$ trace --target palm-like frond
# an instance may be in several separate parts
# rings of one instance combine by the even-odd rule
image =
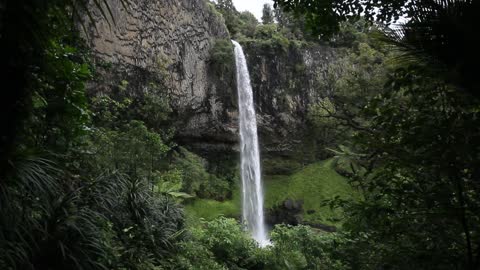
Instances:
[[[24,156],[11,163],[14,169],[13,180],[0,186],[3,195],[0,200],[0,269],[29,269],[42,265],[51,265],[52,269],[56,267],[71,268],[74,264],[76,269],[106,269],[105,265],[99,268],[99,261],[108,256],[109,250],[102,241],[102,235],[101,224],[105,222],[105,218],[101,213],[83,205],[81,187],[66,193],[62,187],[64,173],[56,167],[55,163],[45,158],[32,156]]]
[[[25,190],[29,193],[38,195],[45,194],[56,194],[61,190],[56,182],[56,178],[61,172],[56,166],[54,162],[45,158],[32,156],[18,160],[14,166],[17,172],[16,177],[19,182],[21,189]]]
[[[128,268],[138,262],[138,253],[150,260],[163,257],[175,240],[183,235],[183,214],[172,199],[152,193],[147,179],[131,178],[119,172],[106,172],[91,181],[85,180],[71,184],[72,179],[68,179],[68,174],[57,168],[53,162],[41,157],[25,156],[13,162],[15,181],[10,181],[0,185],[1,196],[0,201],[0,269],[31,269],[42,266],[51,269],[109,269],[116,268],[115,264],[120,263]],[[117,240],[119,247],[113,245]],[[122,261],[114,260],[120,256]]]
[[[402,25],[398,25],[388,32],[385,40],[404,51],[400,59],[408,64],[413,62],[423,64],[430,69],[431,74],[441,74],[447,81],[467,90],[474,95],[480,96],[479,84],[475,70],[480,57],[480,53],[476,46],[479,42],[478,31],[478,22],[477,15],[480,11],[480,2],[472,0],[425,0],[416,2],[409,12],[409,21]]]
[[[0,200],[0,252],[1,256],[0,263],[4,263],[0,267],[15,266],[20,267],[19,263],[29,261],[30,256],[39,245],[33,232],[43,230],[43,224],[36,218],[40,216],[44,216],[46,212],[52,209],[51,205],[44,203],[51,201],[60,189],[55,176],[59,172],[54,163],[46,159],[33,156],[20,156],[11,163],[13,170],[11,181],[5,182],[0,185],[0,189],[2,193]],[[36,205],[41,201],[41,205]]]

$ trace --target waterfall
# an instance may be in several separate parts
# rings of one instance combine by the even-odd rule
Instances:
[[[269,244],[264,221],[263,204],[264,201],[262,188],[259,150],[256,117],[253,100],[253,96],[251,84],[245,56],[242,48],[239,43],[232,41],[235,48],[236,72],[239,109],[240,144],[241,156],[242,201],[242,215],[243,221],[246,226],[260,246],[265,246]]]

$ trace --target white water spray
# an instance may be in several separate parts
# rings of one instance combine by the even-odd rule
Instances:
[[[264,220],[263,204],[264,200],[262,188],[259,150],[256,117],[253,100],[253,96],[251,84],[245,56],[242,48],[239,43],[232,41],[235,47],[235,53],[239,111],[241,162],[242,196],[242,207],[243,221],[254,238],[261,246],[269,245]]]

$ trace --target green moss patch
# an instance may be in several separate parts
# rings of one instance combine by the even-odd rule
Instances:
[[[305,222],[341,226],[342,214],[340,210],[335,210],[323,205],[323,200],[332,199],[338,196],[343,199],[349,199],[358,200],[359,194],[349,184],[346,178],[340,175],[334,170],[332,159],[315,163],[307,166],[291,175],[269,175],[265,176],[265,208],[271,208],[281,203],[287,199],[302,200],[304,212],[303,218]],[[221,202],[212,200],[196,199],[190,204],[186,206],[187,213],[209,220],[221,215],[229,217],[237,217],[241,214],[239,190],[234,193],[233,200]]]

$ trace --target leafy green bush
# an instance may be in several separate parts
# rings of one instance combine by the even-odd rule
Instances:
[[[212,252],[216,260],[229,268],[248,268],[252,267],[257,263],[255,259],[255,252],[258,246],[251,237],[244,232],[239,224],[236,220],[222,217],[221,217],[214,220],[204,223],[204,228],[199,230],[194,231],[200,243],[201,243]]]
[[[147,179],[153,182],[152,176],[152,172],[158,169],[169,148],[163,141],[160,135],[148,129],[143,122],[134,120],[128,123],[118,130],[111,130],[104,128],[95,129],[92,135],[92,144],[89,150],[95,162],[91,163],[98,172],[106,169],[115,170],[120,170],[132,176]]]
[[[223,17],[222,13],[218,11],[216,7],[215,8],[215,3],[210,1],[211,0],[205,0],[205,1],[207,5],[208,10],[212,16],[216,17],[218,19],[224,20]]]
[[[284,36],[279,30],[276,24],[269,24],[265,25],[258,25],[255,31],[254,36],[257,42],[263,46],[269,47],[275,49],[280,49],[284,51],[287,51],[290,44],[290,40]]]
[[[232,181],[209,173],[206,168],[207,164],[206,160],[180,146],[174,156],[173,166],[181,171],[183,176],[182,178],[183,182],[182,191],[194,196],[197,196],[201,198],[208,198],[220,200],[224,200],[231,197]]]
[[[231,41],[227,39],[217,39],[213,47],[210,52],[210,60],[211,66],[215,74],[222,78],[229,74],[233,74],[235,63],[233,45]]]
[[[189,151],[182,147],[179,147],[177,151],[174,154],[174,159],[173,163],[175,167],[182,171],[183,179],[183,184],[182,191],[192,195],[197,195],[198,190],[199,191],[202,184],[208,181],[210,176],[206,170],[206,161],[202,158]]]
[[[271,233],[271,239],[273,243],[271,250],[271,260],[272,269],[309,269],[328,270],[333,269],[337,270],[350,269],[343,264],[345,254],[343,248],[347,242],[344,238],[339,235],[330,233],[322,233],[314,230],[307,226],[293,226],[277,225]]]
[[[165,123],[168,119],[173,110],[172,109],[169,103],[169,99],[164,91],[162,91],[162,87],[154,83],[150,83],[149,90],[143,93],[143,97],[138,100],[136,106],[133,106],[132,111],[138,114],[139,120],[143,120],[147,126],[152,128],[156,131],[159,132],[165,129]]]
[[[270,39],[274,37],[274,36],[278,34],[278,29],[277,25],[273,24],[269,24],[265,25],[258,25],[255,31],[254,37],[258,39]]]
[[[251,12],[245,11],[240,13],[239,18],[238,32],[235,36],[236,39],[238,34],[240,34],[246,37],[252,38],[254,36],[256,28],[259,24],[256,18]]]
[[[307,118],[309,124],[315,134],[323,139],[324,145],[328,146],[327,142],[332,140],[335,136],[337,132],[336,129],[340,121],[333,117],[331,117],[335,115],[336,109],[335,104],[327,97],[320,100],[316,103],[312,104],[308,107]]]
[[[198,192],[199,197],[204,198],[210,198],[215,199],[219,201],[223,201],[231,197],[232,191],[231,182],[226,179],[215,176],[217,175],[210,174],[208,179],[206,182],[202,183]]]
[[[139,90],[134,88],[126,80],[122,80],[114,91],[110,94],[100,93],[91,96],[89,105],[90,109],[93,113],[93,121],[96,126],[113,129],[121,128],[125,124],[132,120],[136,120],[144,122],[147,127],[162,135],[166,139],[167,139],[169,130],[168,122],[172,109],[169,102],[170,101],[166,94],[166,88],[163,81],[155,82],[149,82],[147,87],[142,88],[142,93],[135,93]]]
[[[185,241],[178,244],[176,254],[169,263],[165,264],[167,269],[184,270],[226,270],[227,268],[220,263],[216,261],[214,255],[207,247],[196,241],[191,240],[189,241]]]
[[[48,45],[43,53],[42,60],[43,69],[35,68],[30,76],[32,91],[31,100],[25,103],[32,106],[24,110],[30,114],[19,137],[26,144],[47,147],[51,150],[60,152],[78,143],[78,139],[88,133],[88,126],[92,115],[88,108],[88,101],[85,91],[86,82],[92,77],[91,66],[87,58],[87,52],[62,41],[63,35],[49,40],[44,40]]]
[[[204,223],[191,229],[192,235],[181,243],[174,260],[176,266],[183,265],[178,269],[210,269],[206,267],[213,269],[258,269],[281,270],[287,269],[304,270],[316,269],[321,270],[343,270],[350,269],[343,262],[350,251],[348,247],[350,242],[341,234],[322,233],[307,226],[290,226],[280,225],[275,227],[271,234],[272,245],[262,248],[245,232],[236,220],[222,217]]]

